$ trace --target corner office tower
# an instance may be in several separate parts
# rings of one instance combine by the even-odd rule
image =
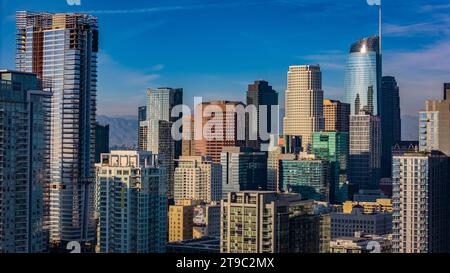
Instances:
[[[82,14],[17,12],[17,46],[16,65],[18,70],[35,73],[43,80],[44,90],[52,92],[50,116],[51,121],[50,146],[48,150],[49,162],[50,181],[46,187],[45,197],[46,217],[44,224],[49,231],[49,239],[51,246],[65,248],[68,241],[78,241],[85,247],[93,246],[91,242],[95,239],[95,225],[93,219],[93,185],[95,170],[94,164],[95,138],[97,71],[98,38],[97,17]]]

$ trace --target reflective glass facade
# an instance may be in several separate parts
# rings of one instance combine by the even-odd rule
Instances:
[[[348,56],[345,80],[345,102],[351,104],[351,114],[355,115],[362,111],[375,115],[379,115],[379,100],[381,84],[382,67],[381,66],[381,56],[379,53],[379,41],[378,37],[371,37],[369,38],[365,38],[352,44],[349,56]]]
[[[305,160],[281,160],[279,164],[279,172],[280,186],[284,192],[299,193],[303,199],[312,199],[318,201],[322,201],[329,202],[330,192],[329,169],[329,163],[325,160],[311,160],[307,159]]]
[[[93,240],[95,235],[92,209],[94,170],[97,68],[98,37],[97,22],[96,17],[81,14],[17,12],[17,46],[16,65],[18,70],[36,73],[43,81],[45,90],[52,91],[53,95],[51,100],[50,167],[50,182],[48,186],[47,202],[49,214],[46,220],[46,226],[49,230],[50,242],[56,246],[65,241],[72,241],[87,242]]]
[[[330,177],[331,189],[330,196],[331,202],[339,204],[348,200],[348,179],[347,175],[348,167],[349,145],[349,134],[345,132],[314,132],[313,137],[312,152],[318,157],[327,160],[330,165]]]
[[[48,116],[50,96],[49,92],[37,91],[40,87],[35,74],[0,70],[0,253],[31,253],[45,251],[46,246],[45,235],[42,225],[44,214],[44,187],[48,182]]]

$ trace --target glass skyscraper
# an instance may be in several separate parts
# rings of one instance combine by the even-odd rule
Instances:
[[[46,238],[42,223],[44,216],[44,194],[45,187],[48,183],[48,120],[50,93],[39,91],[40,83],[35,74],[4,70],[0,70],[0,253],[25,253],[42,252],[46,250]]]
[[[49,230],[49,238],[51,246],[66,248],[65,243],[72,241],[79,241],[83,247],[94,247],[91,243],[95,236],[95,225],[93,219],[93,186],[94,178],[96,103],[98,36],[97,18],[86,14],[68,13],[49,13],[17,12],[17,46],[16,65],[18,70],[36,73],[38,78],[42,79],[44,90],[52,92],[51,106],[50,159],[50,176],[49,191],[46,201],[48,212],[45,225]]]
[[[95,162],[98,163],[100,162],[100,155],[103,153],[109,153],[110,149],[110,125],[102,125],[97,122],[96,124],[95,137]]]
[[[318,201],[330,202],[330,185],[329,164],[327,160],[320,159],[313,155],[301,154],[297,159],[281,159],[279,165],[279,173],[280,187],[284,192],[299,193],[303,199],[312,199]]]
[[[182,118],[182,114],[176,117],[171,116],[174,107],[183,104],[183,89],[179,88],[178,89],[163,87],[164,88],[152,89],[148,89],[147,92],[146,121],[140,121],[140,127],[147,128],[146,141],[141,141],[141,144],[147,147],[140,147],[140,150],[145,150],[150,151],[154,154],[158,154],[163,166],[167,169],[169,181],[168,194],[169,199],[173,199],[174,183],[174,159],[179,158],[182,152],[182,141],[180,140],[174,141],[171,134],[171,130],[173,123]]]
[[[258,152],[251,148],[237,147],[224,147],[221,154],[222,176],[222,196],[225,197],[230,192],[234,192],[254,190],[267,190],[267,153],[263,152]]]
[[[391,177],[392,167],[392,146],[401,140],[401,119],[400,100],[399,87],[395,78],[391,76],[384,76],[382,79],[382,87],[381,106],[380,104],[381,112],[382,147],[382,154],[381,177],[386,178]]]
[[[379,184],[381,161],[381,136],[380,119],[378,116],[364,115],[352,115],[350,118],[350,131],[349,154],[349,163],[350,171],[348,172],[349,176],[349,181],[351,184],[359,189],[377,189]]]
[[[317,156],[328,161],[330,165],[330,196],[331,202],[339,204],[348,200],[348,178],[347,176],[349,156],[349,134],[346,132],[313,132],[312,152]]]
[[[345,102],[351,104],[351,114],[354,115],[362,111],[369,114],[375,115],[379,115],[380,108],[379,107],[381,83],[382,69],[381,55],[379,49],[379,39],[376,35],[375,37],[365,38],[358,41],[352,44],[348,58],[345,79]]]
[[[269,85],[267,81],[261,81],[256,81],[252,84],[248,85],[247,98],[247,106],[252,105],[256,106],[257,112],[257,116],[256,118],[257,122],[257,126],[253,126],[254,124],[248,123],[248,129],[253,128],[256,132],[257,140],[251,139],[253,140],[248,139],[248,143],[247,146],[251,147],[260,148],[260,145],[263,143],[267,145],[270,139],[265,137],[271,134],[278,134],[277,131],[272,131],[272,122],[275,125],[278,125],[278,114],[272,117],[272,111],[278,111],[278,93]],[[261,112],[260,107],[267,107],[267,113]],[[264,134],[264,138],[261,134],[260,130],[263,130]],[[261,121],[262,118],[266,120]],[[265,127],[261,125],[266,124]],[[278,130],[278,126],[275,129]],[[250,137],[250,131],[249,134]]]

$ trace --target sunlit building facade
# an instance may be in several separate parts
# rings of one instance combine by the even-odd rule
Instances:
[[[444,90],[444,100],[432,100],[426,101],[425,110],[419,113],[419,139],[420,149],[423,151],[427,151],[438,150],[444,153],[448,156],[450,156],[450,88]]]
[[[98,37],[97,18],[86,14],[68,13],[49,13],[17,12],[17,43],[16,68],[21,71],[37,73],[38,78],[42,79],[44,90],[53,92],[51,101],[50,162],[50,183],[47,203],[49,211],[45,226],[50,229],[49,239],[52,246],[59,248],[65,248],[65,243],[72,241],[77,241],[87,248],[93,248],[92,242],[95,237],[95,228],[93,206],[93,201],[95,170],[95,132],[96,110]]]
[[[212,161],[210,157],[194,156],[182,156],[178,161],[178,166],[175,170],[174,200],[177,202],[183,200],[189,200],[209,203],[213,201],[218,201],[221,199],[222,187],[222,170],[221,165]]]
[[[286,111],[284,121],[284,135],[295,136],[301,137],[302,147],[305,152],[309,149],[311,142],[313,132],[322,131],[324,128],[323,103],[322,74],[319,66],[309,65],[293,66],[289,67],[288,76],[288,85],[285,97],[285,109]]]
[[[165,170],[159,167],[157,157],[149,152],[141,151],[113,151],[109,154],[101,154],[101,162],[97,164],[96,187],[96,204],[98,216],[97,245],[97,252],[104,253],[158,253],[165,252],[165,246],[167,242],[167,178]]]
[[[448,158],[444,154],[438,151],[428,152],[420,152],[416,150],[394,153],[393,162],[393,250],[396,253],[448,253],[449,249],[449,208],[449,169]]]

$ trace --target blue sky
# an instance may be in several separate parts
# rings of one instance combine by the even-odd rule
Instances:
[[[202,96],[206,99],[222,99],[245,100],[246,85],[257,79],[267,79],[278,91],[284,92],[286,85],[286,73],[289,65],[306,64],[318,64],[322,66],[325,97],[343,99],[344,68],[350,44],[360,38],[377,34],[377,8],[367,5],[366,0],[249,0],[245,1],[229,0],[138,0],[130,1],[108,0],[81,0],[81,6],[69,6],[65,0],[0,0],[0,67],[14,68],[15,28],[14,12],[20,10],[62,12],[88,12],[99,17],[101,46],[99,66],[99,114],[112,115],[136,115],[137,107],[145,104],[146,87],[168,86],[185,88],[185,102],[191,104],[194,96]],[[384,0],[384,53],[383,74],[396,76],[401,88],[403,114],[414,115],[423,107],[424,99],[441,98],[442,83],[450,80],[450,2],[431,0]]]

